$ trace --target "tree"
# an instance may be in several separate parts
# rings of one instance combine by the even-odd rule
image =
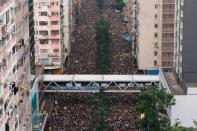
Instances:
[[[136,120],[135,125],[142,131],[169,131],[170,129],[170,123],[168,118],[166,109],[172,105],[176,104],[175,103],[175,100],[171,94],[167,94],[164,90],[156,86],[150,86],[146,87],[141,90],[140,97],[141,98],[139,102],[136,107],[137,111],[142,114],[144,114],[144,117],[139,120]]]
[[[96,106],[95,113],[95,125],[96,131],[107,131],[107,125],[105,121],[106,117],[108,112],[107,103],[106,103],[108,98],[107,97],[107,96],[104,91],[104,88],[101,88],[99,92],[99,93],[96,94],[98,101],[97,108]]]
[[[97,62],[96,73],[99,74],[103,74],[107,73],[110,67],[109,60],[109,52],[108,54],[110,40],[109,35],[109,24],[108,22],[101,19],[101,20],[98,21],[96,25],[96,35],[95,40],[96,38],[97,52]]]
[[[180,125],[181,124],[177,119],[177,122],[173,125],[175,126],[172,126],[170,131],[193,131],[193,128],[187,128]]]
[[[97,0],[97,4],[100,10],[103,10],[104,2],[104,0]]]
[[[116,3],[115,2],[112,6],[112,8],[119,10],[120,10],[124,9],[122,8],[125,7],[125,2],[124,4],[123,0],[117,0]]]

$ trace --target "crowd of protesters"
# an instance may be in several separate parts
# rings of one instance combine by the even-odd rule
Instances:
[[[95,36],[95,28],[96,24],[101,17],[99,11],[96,0],[84,0],[79,14],[80,14],[78,22],[76,25],[74,33],[75,41],[74,43],[71,43],[71,53],[67,61],[64,73],[69,74],[95,74],[96,72],[96,62],[97,54]],[[123,15],[121,11],[119,12],[115,12],[115,9],[112,8],[113,1],[111,0],[104,0],[104,5],[103,16],[109,21],[110,25],[110,32],[111,38],[109,58],[110,60],[110,65],[111,65],[109,73],[112,74],[129,74],[134,73],[133,70],[132,58],[131,53],[131,46],[128,42],[123,40],[122,37],[123,34],[128,32],[127,25],[127,24],[123,19]]]
[[[71,53],[68,59],[65,72],[67,74],[95,74],[96,70],[96,49],[95,32],[95,28],[96,24],[99,19],[99,14],[97,5],[96,0],[83,0],[83,4],[81,8],[79,19],[78,21],[79,21],[76,25],[74,33],[75,42],[73,43],[71,43]]]
[[[45,131],[95,131],[95,110],[98,100],[94,93],[50,93],[51,99],[46,99],[46,103],[51,105],[47,107],[47,111],[49,114],[45,129]],[[74,32],[75,41],[71,45],[71,53],[67,61],[65,70],[65,74],[96,74],[96,54],[95,27],[97,22],[101,16],[100,16],[96,0],[83,0],[83,4],[81,8],[79,19],[76,25]],[[128,74],[132,73],[131,52],[131,47],[127,41],[125,41],[121,38],[123,34],[128,32],[126,22],[123,21],[123,17],[121,13],[116,11],[112,8],[112,0],[104,0],[104,11],[102,15],[110,22],[110,33],[111,37],[110,54],[110,62],[111,68],[109,74]],[[107,93],[111,100],[107,102],[108,112],[105,121],[107,124],[107,131],[136,131],[135,127],[134,127],[132,122],[137,119],[138,119],[139,115],[136,111],[135,106],[137,99],[139,99],[137,94],[127,93],[122,94],[116,93]]]
[[[124,16],[122,12],[122,10],[116,12],[116,10],[111,7],[113,6],[106,6],[109,8],[105,8],[105,15],[109,21],[110,23],[110,33],[112,37],[111,54],[111,58],[110,56],[111,62],[111,69],[110,73],[115,74],[129,74],[133,73],[133,68],[131,52],[131,42],[126,41],[122,39],[122,36],[126,33],[128,33],[127,21],[124,21]],[[111,5],[115,2],[112,0],[105,0],[105,5]]]
[[[98,100],[95,94],[93,93],[54,93],[56,94],[51,94],[52,98],[51,105],[52,103],[52,109],[49,113],[48,119],[46,124],[45,131],[94,131],[95,129],[95,115],[94,117],[96,106]],[[122,94],[114,93],[115,94],[109,93],[108,96],[110,97],[110,101],[107,102],[107,106],[109,110],[105,121],[108,127],[108,129],[106,130],[113,131],[134,131],[136,130],[133,125],[134,120],[138,119],[138,115],[136,111],[135,110],[135,105],[137,101],[138,97],[137,94],[130,93],[126,94],[126,93]]]

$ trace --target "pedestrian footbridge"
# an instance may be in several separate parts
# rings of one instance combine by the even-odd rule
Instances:
[[[44,75],[42,79],[43,79],[42,89],[41,87],[40,89],[41,91],[46,92],[98,92],[100,88],[104,88],[106,93],[107,92],[140,92],[140,89],[144,87],[144,86],[153,85],[158,85],[159,83],[159,76],[155,75]]]

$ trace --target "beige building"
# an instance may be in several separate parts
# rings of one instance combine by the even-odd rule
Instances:
[[[31,28],[32,19],[29,19],[33,12],[29,12],[29,5],[28,1],[24,0],[0,0],[0,131],[20,131],[24,130],[29,131],[31,130],[31,104],[30,100],[31,84],[29,83],[35,83],[31,79],[31,74],[30,67],[33,73],[34,72],[33,67],[34,69],[34,62],[32,62],[34,54],[33,49],[34,51],[33,44],[33,38],[30,36],[34,33],[31,32],[32,26]],[[29,128],[25,128],[24,125],[30,126]]]
[[[131,7],[129,12],[131,13],[130,23],[131,33],[133,40],[135,48],[135,52],[136,56],[138,69],[147,72],[152,71],[156,71],[161,67],[172,67],[174,64],[174,49],[175,43],[176,15],[175,17],[176,1],[174,0],[131,0]]]

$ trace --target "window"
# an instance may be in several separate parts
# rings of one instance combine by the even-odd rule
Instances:
[[[40,53],[48,53],[48,49],[40,49]]]
[[[155,14],[155,19],[159,18],[158,17],[158,14]]]
[[[10,18],[9,13],[10,15],[9,11],[9,9],[6,13],[6,24],[8,24],[10,20]]]
[[[158,24],[154,24],[154,27],[157,28],[158,28]]]
[[[157,38],[158,37],[158,33],[154,33],[154,37]]]
[[[48,65],[49,63],[49,62],[48,58],[40,58],[40,64],[44,65]]]
[[[47,12],[39,12],[39,15],[42,16],[47,16]]]
[[[39,25],[44,26],[48,25],[48,22],[46,21],[41,21],[40,20]]]
[[[58,6],[58,1],[56,2],[51,2],[51,6]]]
[[[51,25],[59,25],[59,21],[51,21]]]
[[[12,49],[12,54],[15,54],[16,50],[16,46],[13,46]]]
[[[55,62],[59,62],[61,60],[58,58],[52,58],[52,61]]]
[[[57,12],[51,12],[51,15],[54,16],[58,16],[59,13]]]
[[[158,42],[155,42],[154,46],[157,47],[158,47]]]
[[[39,31],[40,36],[41,35],[45,35],[44,36],[48,35],[48,31]]]
[[[48,44],[48,40],[46,39],[40,39],[40,44]]]
[[[157,51],[154,51],[154,56],[157,56],[158,55]]]
[[[58,35],[59,34],[59,30],[52,30],[51,33],[51,35]]]
[[[53,49],[54,54],[55,53],[59,53],[59,48],[55,48],[57,49]]]
[[[155,59],[154,64],[154,66],[157,66],[157,61]]]
[[[59,40],[57,39],[52,39],[51,42],[53,44],[59,44]]]
[[[47,2],[39,2],[39,6],[47,6]]]
[[[158,4],[155,4],[155,9],[156,9],[160,6]]]

